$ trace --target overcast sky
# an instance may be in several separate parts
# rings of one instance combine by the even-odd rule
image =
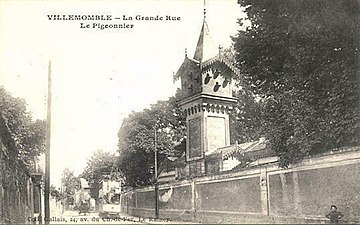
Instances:
[[[47,69],[49,59],[52,63],[53,91],[51,149],[51,183],[59,185],[61,172],[66,167],[80,174],[87,160],[95,150],[100,149],[115,153],[118,139],[117,134],[123,119],[132,111],[138,111],[159,100],[164,100],[174,94],[178,84],[173,84],[172,77],[184,60],[184,49],[188,48],[188,56],[193,57],[203,19],[203,0],[185,0],[103,1],[12,1],[0,0],[0,82],[13,96],[25,98],[34,118],[46,118]],[[207,0],[206,8],[209,28],[215,43],[226,47],[231,45],[230,35],[234,35],[238,29],[237,19],[243,15],[236,0]],[[133,16],[133,21],[114,20],[98,22],[110,24],[134,24],[132,29],[91,29],[80,28],[80,21],[50,21],[47,16],[56,14],[109,15],[113,17]],[[180,21],[135,21],[135,15],[148,16],[171,16],[180,17]],[[92,25],[94,21],[81,21]]]

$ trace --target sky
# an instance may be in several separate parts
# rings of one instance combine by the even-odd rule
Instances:
[[[69,168],[79,175],[85,167],[87,159],[98,149],[114,153],[116,152],[118,138],[117,133],[124,118],[132,111],[139,111],[160,100],[165,100],[174,94],[179,84],[173,82],[173,75],[183,62],[186,48],[189,56],[193,56],[203,20],[204,0],[135,0],[103,1],[91,0],[85,1],[11,0],[0,0],[0,84],[14,96],[24,98],[34,118],[46,119],[46,103],[48,64],[51,59],[52,93],[51,164],[51,183],[58,186],[63,168]],[[215,44],[227,47],[231,45],[230,35],[235,35],[238,29],[237,18],[243,17],[243,13],[236,0],[206,0],[206,16],[210,31]],[[80,15],[110,15],[114,20],[106,21],[50,20],[47,15]],[[92,28],[93,23],[112,24],[132,24],[134,28],[114,28],[102,29]],[[162,21],[135,20],[137,15],[141,17],[162,16]],[[180,18],[180,20],[170,21],[165,20],[167,15]],[[89,23],[91,28],[81,28],[81,21],[85,27]],[[134,20],[123,20],[124,15],[127,19],[132,16]]]

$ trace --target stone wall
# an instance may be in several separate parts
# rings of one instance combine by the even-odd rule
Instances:
[[[33,199],[33,185],[32,180],[24,164],[23,164],[15,159],[13,159],[11,150],[6,147],[2,144],[2,140],[0,137],[0,207],[0,224],[23,223],[27,222],[28,217],[32,217],[34,212],[33,207],[34,204]]]
[[[269,214],[275,216],[299,217],[304,216],[312,218],[322,218],[325,212],[329,211],[331,205],[336,204],[339,210],[343,212],[349,221],[359,221],[360,213],[360,164],[358,160],[344,159],[345,160],[312,165],[308,161],[308,165],[297,167],[284,171],[272,171],[268,173],[269,193]]]
[[[301,163],[293,165],[286,169],[281,169],[275,164],[246,169],[242,171],[202,177],[159,185],[159,213],[161,218],[169,218],[175,220],[199,221],[211,223],[215,222],[227,223],[236,222],[245,223],[260,222],[267,223],[271,222],[302,223],[315,222],[322,223],[326,221],[325,214],[329,212],[330,207],[333,203],[338,206],[338,210],[344,213],[343,222],[360,222],[360,147],[348,150],[307,159]],[[122,201],[123,211],[133,215],[145,217],[154,217],[155,199],[154,187],[147,187],[124,194]]]

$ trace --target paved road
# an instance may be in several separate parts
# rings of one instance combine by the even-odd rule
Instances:
[[[77,211],[63,211],[62,205],[59,202],[51,201],[50,214],[50,224],[132,224],[130,223],[137,224],[185,224],[185,223],[189,224],[189,222],[175,221],[163,220],[161,219],[157,220],[149,218],[141,218],[124,214],[119,215],[118,217],[113,219],[107,218],[100,218],[97,212],[93,212],[85,214],[81,214]],[[32,218],[36,220],[29,222],[34,222],[34,224],[39,224],[38,219]]]
[[[159,220],[148,218],[141,218],[124,214],[119,215],[118,217],[113,219],[109,218],[100,218],[97,212],[93,212],[85,214],[79,214],[79,211],[63,211],[62,204],[52,201],[51,204],[50,220],[50,224],[132,224],[130,223],[137,224],[185,224],[186,222],[179,221]]]

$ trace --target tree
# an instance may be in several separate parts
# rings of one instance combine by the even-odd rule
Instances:
[[[50,194],[54,199],[55,197],[56,201],[60,201],[62,198],[62,193],[58,190],[57,189],[54,185],[51,185],[50,188]]]
[[[34,168],[34,162],[35,158],[45,151],[46,125],[46,121],[42,120],[33,120],[31,114],[26,108],[26,103],[23,99],[17,98],[12,97],[3,87],[0,87],[0,116],[2,116],[10,133],[12,139],[15,143],[17,150],[18,150],[17,155],[20,160],[24,162],[28,169],[33,170]]]
[[[293,0],[283,1],[279,0],[265,1],[241,0],[239,5],[244,6],[250,26],[238,32],[237,36],[233,38],[236,52],[236,63],[244,80],[249,83],[252,90],[255,94],[262,98],[265,103],[264,118],[264,133],[270,144],[270,148],[280,156],[282,166],[286,166],[290,163],[300,161],[303,157],[336,148],[360,144],[359,134],[360,130],[359,111],[360,96],[359,73],[359,18],[360,10],[359,2],[355,0]],[[243,25],[244,20],[239,20],[239,25]]]
[[[237,102],[233,105],[234,109],[232,111],[229,115],[230,131],[230,139],[232,144],[236,142],[241,143],[257,140],[264,135],[263,128],[263,113],[265,104],[260,97],[251,90],[251,87],[248,82],[240,77],[232,77],[232,81],[234,84],[233,97],[237,98]],[[233,63],[231,64],[236,64],[235,55],[235,50],[232,46],[222,50],[222,57],[225,57],[227,61]]]
[[[118,180],[120,181],[122,177],[122,173],[118,168],[117,162],[117,158],[112,154],[108,152],[105,152],[101,150],[98,150],[88,159],[86,167],[80,176],[88,181],[90,188],[90,193],[91,197],[98,201],[99,191],[101,187],[100,183],[103,179]]]
[[[237,98],[237,102],[234,106],[234,108],[230,114],[229,120],[230,126],[230,139],[233,144],[236,140],[238,143],[242,143],[257,140],[264,135],[263,126],[263,118],[264,102],[251,92],[246,85],[242,84],[241,88],[235,92],[235,97]]]
[[[74,175],[74,171],[72,171],[67,168],[65,168],[63,172],[62,182],[63,188],[63,196],[65,199],[65,203],[68,205],[73,205],[75,200],[74,197],[75,192],[80,189],[80,181],[78,177]]]
[[[140,112],[132,112],[128,117],[124,119],[118,134],[119,138],[119,142],[118,146],[120,155],[119,160],[119,165],[121,170],[124,174],[126,184],[131,186],[144,185],[151,183],[154,176],[153,172],[154,168],[154,135],[156,129],[157,137],[157,149],[159,162],[158,167],[166,157],[173,156],[177,157],[182,154],[181,150],[174,150],[173,146],[183,141],[186,137],[186,133],[185,118],[181,111],[177,105],[177,97],[172,97],[165,101],[159,101],[155,104],[151,105],[151,109],[145,109]]]

